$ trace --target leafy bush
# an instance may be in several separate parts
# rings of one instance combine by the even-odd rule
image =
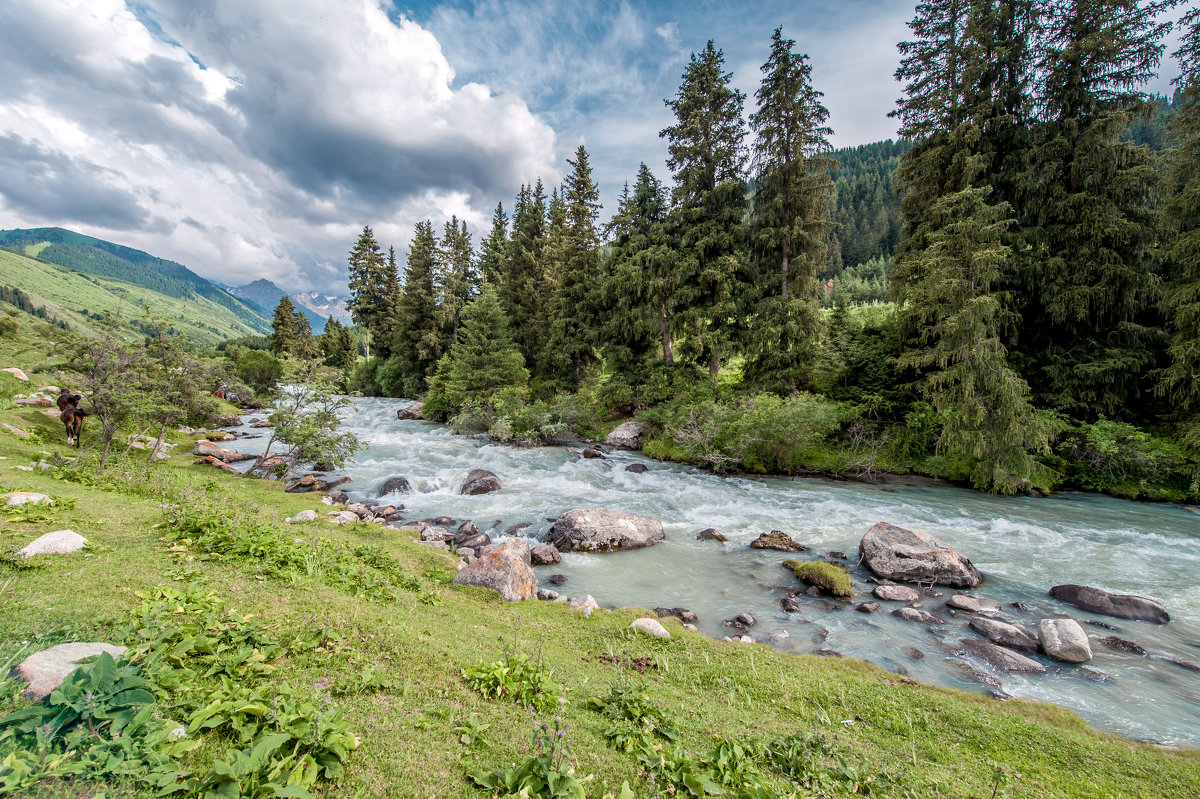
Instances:
[[[652,457],[666,456],[714,469],[719,472],[743,469],[751,471],[793,474],[808,468],[819,446],[840,427],[837,404],[819,396],[805,394],[784,398],[769,394],[760,394],[730,403],[706,403],[658,408],[656,413],[640,414],[639,418],[658,431],[657,441],[652,439],[643,450]]]
[[[1066,473],[1068,482],[1086,490],[1099,491],[1130,498],[1144,498],[1173,501],[1194,500],[1200,498],[1200,458],[1173,441],[1150,433],[1131,425],[1102,417],[1092,424],[1064,425],[1065,431],[1053,449],[1058,460],[1051,460],[1054,467]]]
[[[849,574],[845,569],[833,564],[822,561],[801,561],[794,559],[789,559],[783,562],[784,567],[790,569],[799,580],[820,588],[837,597],[848,598],[852,596],[852,582]]]
[[[283,374],[283,364],[268,352],[257,350],[245,350],[238,358],[235,369],[235,373],[240,380],[252,387],[255,391],[260,393],[274,389]]]
[[[490,663],[482,663],[462,669],[463,676],[471,687],[487,697],[512,699],[522,705],[544,710],[557,702],[563,688],[552,679],[553,671],[523,653],[508,655]]]

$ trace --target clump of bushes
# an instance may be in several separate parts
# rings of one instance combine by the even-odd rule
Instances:
[[[849,573],[842,567],[823,561],[801,561],[794,559],[790,559],[783,562],[784,567],[790,569],[797,578],[811,585],[818,587],[836,597],[849,599],[852,595],[852,583]]]

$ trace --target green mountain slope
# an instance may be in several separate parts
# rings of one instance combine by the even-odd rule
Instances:
[[[97,319],[107,314],[118,314],[126,320],[135,321],[144,316],[146,306],[153,315],[168,322],[194,342],[204,345],[213,345],[229,338],[261,334],[269,330],[269,323],[259,315],[248,309],[242,314],[236,313],[225,304],[198,293],[177,297],[120,279],[81,272],[5,249],[0,249],[0,285],[22,290],[39,306],[80,332],[93,330]]]
[[[92,276],[113,279],[169,297],[182,300],[203,299],[224,309],[231,316],[258,333],[268,332],[269,322],[258,309],[233,296],[180,264],[155,257],[144,252],[60,228],[0,230],[0,246]]]

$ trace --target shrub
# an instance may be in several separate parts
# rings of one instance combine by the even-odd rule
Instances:
[[[238,358],[235,370],[237,377],[245,383],[251,386],[257,392],[264,392],[274,388],[283,373],[283,363],[267,352],[258,350],[245,350]]]
[[[783,566],[791,570],[796,577],[802,581],[820,588],[837,597],[848,598],[852,596],[852,583],[849,573],[843,568],[833,564],[822,561],[801,561],[794,559],[784,561]]]

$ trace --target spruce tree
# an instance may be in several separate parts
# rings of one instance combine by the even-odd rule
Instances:
[[[319,347],[325,364],[334,368],[344,371],[353,366],[356,356],[353,338],[348,328],[340,323],[337,319],[331,317],[326,320],[324,330],[318,340]]]
[[[786,392],[806,383],[814,351],[819,319],[819,291],[817,276],[825,260],[832,186],[827,122],[828,112],[820,103],[821,94],[811,86],[811,69],[806,56],[794,52],[795,41],[784,38],[779,27],[773,33],[770,57],[762,68],[764,76],[756,95],[759,110],[749,118],[756,135],[753,151],[755,190],[753,199],[752,226],[755,248],[760,264],[759,291],[765,295],[758,305],[745,376],[752,382]]]
[[[1169,24],[1154,21],[1164,4],[1100,0],[1058,0],[1044,2],[1038,50],[1040,116],[1026,202],[1033,251],[1024,281],[1031,289],[1020,348],[1026,352],[1026,374],[1040,403],[1081,416],[1121,415],[1139,391],[1139,377],[1155,357],[1155,320],[1145,319],[1144,311],[1158,301],[1150,253],[1156,237],[1150,203],[1156,174],[1149,150],[1122,139],[1129,122],[1148,108],[1141,86],[1156,72],[1163,47],[1160,41]]]
[[[349,269],[348,282],[351,298],[347,305],[354,321],[368,331],[368,350],[373,344],[377,355],[384,355],[390,347],[390,335],[398,284],[393,253],[389,256],[390,260],[385,259],[370,227],[365,226],[349,255]]]
[[[461,338],[452,345],[445,371],[439,365],[439,376],[444,375],[444,383],[441,387],[451,409],[460,409],[468,402],[486,402],[498,393],[508,390],[522,392],[528,382],[528,374],[521,354],[511,337],[506,316],[493,288],[489,287],[471,301],[463,311]]]
[[[398,363],[390,370],[395,376],[390,385],[385,387],[391,393],[413,397],[423,395],[437,362],[448,346],[437,313],[435,275],[437,267],[436,243],[431,221],[423,221],[416,224],[413,238],[410,244],[402,296],[397,304],[396,329],[393,346],[393,357]]]
[[[502,203],[498,203],[493,216],[492,226],[488,236],[481,241],[478,265],[481,283],[499,287],[504,266],[505,253],[508,245],[508,220],[505,214]]]
[[[460,222],[456,215],[444,224],[443,235],[436,249],[436,283],[438,290],[438,314],[448,340],[453,341],[457,339],[462,311],[469,299],[477,292],[480,282],[475,269],[470,238],[465,221]]]
[[[1161,375],[1160,391],[1172,400],[1180,418],[1187,422],[1192,444],[1200,449],[1200,9],[1192,9],[1181,22],[1184,32],[1180,49],[1175,54],[1183,71],[1177,81],[1181,106],[1170,126],[1172,146],[1167,158],[1168,199],[1163,215],[1168,238],[1166,282],[1162,307],[1167,320],[1170,363]]]
[[[668,204],[665,189],[643,162],[639,167],[633,193],[626,187],[614,216],[606,229],[612,240],[611,254],[606,263],[601,302],[603,308],[602,323],[605,357],[609,367],[619,374],[632,373],[646,356],[660,346],[662,362],[674,363],[673,328],[678,274],[668,226]]]
[[[293,352],[297,357],[306,360],[314,360],[320,353],[309,319],[298,309],[294,313],[294,321],[296,334]]]
[[[1038,466],[1032,453],[1047,450],[1051,427],[1030,405],[1028,384],[1010,367],[1000,335],[1011,322],[1012,313],[994,290],[1012,253],[1002,233],[1011,220],[1011,208],[1005,204],[987,204],[988,188],[969,188],[941,198],[928,209],[929,231],[924,248],[912,255],[913,270],[921,274],[922,297],[899,308],[901,326],[917,331],[916,344],[899,359],[902,366],[921,371],[923,392],[945,423],[937,447],[967,462],[972,483],[979,488],[1010,494],[1023,490]]]
[[[297,318],[298,314],[293,303],[288,296],[284,295],[274,309],[272,321],[271,348],[272,353],[277,357],[296,353],[300,334]]]
[[[746,309],[747,289],[751,284],[746,253],[745,205],[746,195],[743,107],[744,94],[732,87],[732,74],[724,72],[724,54],[709,41],[701,54],[692,53],[676,98],[665,101],[678,121],[659,134],[668,140],[668,165],[674,171],[673,210],[673,232],[678,244],[678,264],[683,276],[679,288],[679,306],[685,311],[693,345],[716,381],[722,358],[732,355]]]
[[[585,374],[596,362],[598,294],[601,280],[600,243],[596,225],[600,205],[597,186],[593,181],[587,151],[581,144],[568,162],[572,170],[565,183],[562,201],[562,242],[556,257],[557,274],[549,319],[550,332],[542,374],[553,386],[566,391],[575,391]]]
[[[511,329],[514,340],[528,364],[537,364],[545,348],[546,333],[544,325],[546,297],[543,253],[547,239],[546,195],[540,178],[534,187],[522,186],[517,197],[514,211],[512,236],[509,240],[499,291],[499,296]]]

